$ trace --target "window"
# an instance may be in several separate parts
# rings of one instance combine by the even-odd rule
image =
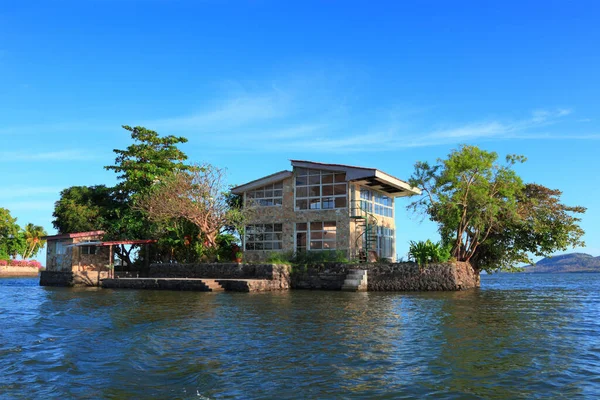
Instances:
[[[377,252],[379,257],[384,258],[394,258],[393,249],[393,243],[395,239],[395,233],[394,229],[378,226],[377,229]]]
[[[246,226],[245,237],[245,250],[282,250],[282,224],[277,223],[275,224],[255,224]]]
[[[309,250],[332,250],[336,249],[336,221],[328,221],[324,222],[296,223],[296,251],[301,252]]]
[[[283,182],[273,183],[275,184],[265,186],[261,188],[246,192],[246,201],[252,202],[254,205],[261,206],[282,206],[283,190]]]
[[[59,241],[57,241],[56,244],[56,254],[58,255],[62,255],[66,254],[66,249],[65,242]]]
[[[360,188],[360,208],[365,211],[379,215],[387,217],[393,218],[393,200],[391,197],[381,194],[381,193],[364,188]]]
[[[80,250],[82,255],[93,255],[97,254],[97,246],[81,246]]]
[[[329,171],[313,170],[302,168],[296,168],[295,189],[295,196],[296,202],[294,207],[298,210],[311,210],[328,209],[347,208],[347,186],[345,173],[338,173]]]

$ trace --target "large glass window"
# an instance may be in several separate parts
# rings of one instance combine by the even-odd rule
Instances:
[[[393,249],[393,243],[395,239],[395,234],[394,229],[378,226],[377,229],[377,252],[380,258],[394,258]]]
[[[332,250],[336,249],[336,221],[327,221],[323,222],[319,221],[320,222],[300,223],[296,223],[296,251],[301,252],[309,250]]]
[[[250,191],[246,192],[246,201],[253,205],[262,206],[278,206],[282,205],[283,191],[283,182],[280,182],[269,185]]]
[[[313,170],[302,168],[296,168],[295,188],[296,208],[298,210],[334,209],[347,207],[347,186],[345,173],[338,173],[329,171]]]
[[[247,225],[245,231],[245,250],[282,250],[282,224],[278,223],[273,224],[259,224]]]
[[[364,188],[360,188],[360,206],[362,210],[379,215],[387,217],[393,218],[393,200],[392,198],[381,193]]]

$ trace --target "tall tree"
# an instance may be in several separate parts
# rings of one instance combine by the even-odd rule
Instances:
[[[188,158],[177,146],[187,142],[187,138],[170,135],[161,137],[157,132],[139,126],[135,127],[123,126],[124,129],[130,132],[133,143],[124,150],[117,149],[113,150],[116,154],[115,165],[105,166],[106,170],[111,170],[117,173],[119,181],[113,192],[113,199],[117,205],[114,209],[114,218],[110,219],[105,229],[107,238],[112,240],[129,239],[153,239],[154,234],[160,230],[142,211],[132,208],[137,198],[149,192],[155,184],[179,171],[187,171],[190,167],[183,162]],[[130,256],[135,247],[120,246],[115,248],[116,254],[130,265],[132,261]]]
[[[112,150],[117,154],[115,164],[104,168],[116,172],[120,181],[116,188],[124,195],[128,196],[146,192],[151,186],[162,178],[178,171],[188,170],[189,166],[183,163],[188,158],[176,145],[188,142],[186,138],[170,135],[162,137],[156,132],[140,126],[132,128],[124,124],[123,128],[131,132],[131,138],[135,142],[124,150],[116,149]]]
[[[506,164],[498,164],[498,155],[494,152],[487,152],[476,147],[466,145],[454,151],[444,160],[438,160],[438,164],[433,166],[423,162],[417,163],[410,184],[422,188],[422,195],[408,207],[424,213],[433,221],[438,223],[443,242],[452,245],[452,253],[458,260],[471,262],[476,269],[490,271],[509,268],[520,262],[529,262],[529,255],[548,255],[556,251],[584,244],[581,240],[583,233],[578,224],[580,219],[574,216],[585,211],[584,207],[569,207],[560,203],[560,191],[548,189],[540,185],[524,184],[513,168],[514,164],[525,162],[524,156],[511,155],[506,157]]]

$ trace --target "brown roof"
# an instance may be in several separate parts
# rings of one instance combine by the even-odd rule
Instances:
[[[235,194],[240,194],[245,191],[271,183],[287,178],[292,176],[292,172],[288,170],[283,170],[269,175],[232,188],[231,192]]]

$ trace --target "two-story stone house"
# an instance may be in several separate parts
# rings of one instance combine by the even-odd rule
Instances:
[[[233,188],[232,192],[243,196],[245,205],[254,207],[251,219],[245,230],[243,245],[246,260],[262,260],[274,251],[290,252],[340,250],[352,258],[365,258],[375,255],[395,261],[395,241],[394,198],[420,194],[420,190],[399,179],[377,169],[335,164],[326,164],[292,159],[292,171],[284,170]]]

